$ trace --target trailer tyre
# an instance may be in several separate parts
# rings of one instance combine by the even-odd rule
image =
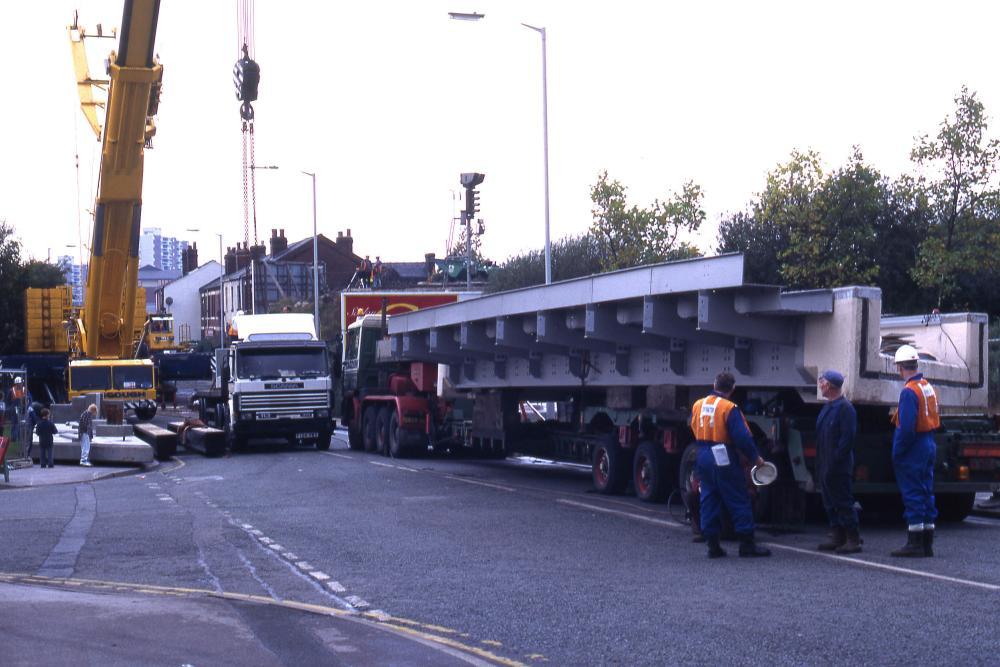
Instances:
[[[331,443],[332,431],[320,430],[319,437],[316,442],[316,450],[323,451],[329,450]]]
[[[608,495],[620,493],[624,490],[629,477],[625,453],[613,437],[609,435],[594,447],[592,463],[592,476],[595,489],[600,493]]]
[[[378,410],[376,406],[372,405],[365,408],[363,415],[362,430],[363,447],[366,452],[374,452],[376,448],[376,423],[378,414]]]
[[[356,427],[349,423],[347,426],[349,448],[356,451],[364,448],[361,424]]]
[[[955,493],[937,494],[935,498],[940,520],[944,522],[960,522],[965,520],[972,511],[974,507],[976,493]]]
[[[391,416],[395,411],[393,407],[385,406],[379,409],[376,425],[376,448],[378,453],[384,456],[390,456],[389,445],[389,429]]]
[[[669,482],[667,478],[664,452],[652,442],[647,441],[640,444],[633,461],[633,472],[632,479],[637,498],[645,502],[660,502],[665,498],[669,489]]]
[[[391,412],[387,429],[388,445],[388,455],[392,458],[401,458],[406,453],[401,441],[400,423],[398,411],[394,409]]]

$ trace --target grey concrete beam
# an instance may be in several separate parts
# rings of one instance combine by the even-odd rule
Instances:
[[[785,344],[794,344],[796,327],[790,325],[788,319],[771,316],[756,316],[739,314],[735,310],[733,293],[704,291],[698,295],[698,330]]]
[[[535,317],[510,316],[495,318],[494,325],[496,350],[515,356],[526,358],[532,353],[552,352],[557,353],[564,351],[563,347],[538,343],[536,335],[537,323]]]
[[[560,311],[549,312],[543,311],[536,314],[536,338],[538,342],[558,346],[565,349],[574,348],[596,351],[614,352],[615,344],[610,342],[585,338],[583,330],[576,330],[568,328],[566,314]]]
[[[734,309],[736,313],[743,315],[751,314],[780,316],[814,314],[825,314],[833,312],[833,294],[831,290],[814,290],[791,292],[781,292],[779,288],[761,288],[744,288],[736,291],[734,297]]]
[[[697,298],[673,300],[669,298],[647,297],[643,303],[643,333],[670,339],[677,339],[702,344],[729,347],[733,345],[733,336],[712,333],[698,330],[696,318],[697,314]],[[678,345],[673,345],[671,349],[676,349]]]

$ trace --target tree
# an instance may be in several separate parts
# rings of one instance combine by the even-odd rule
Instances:
[[[593,220],[590,229],[590,235],[597,245],[603,270],[615,270],[645,264],[694,257],[700,254],[695,246],[680,239],[682,233],[691,233],[697,230],[705,218],[702,202],[703,195],[700,187],[692,182],[685,183],[679,193],[674,193],[665,201],[655,200],[651,208],[646,209],[633,205],[629,207],[626,199],[627,189],[618,180],[609,180],[608,173],[604,170],[591,190]]]
[[[0,354],[5,354],[22,351],[23,343],[23,292],[18,287],[21,275],[21,244],[14,236],[14,228],[4,219],[0,219],[0,285],[4,286],[0,291]]]
[[[554,242],[551,247],[553,281],[565,280],[594,274],[601,272],[601,263],[597,245],[590,235],[585,235],[566,237]],[[545,280],[544,257],[544,250],[533,250],[508,258],[497,270],[491,273],[487,291],[494,292],[544,284]]]
[[[719,241],[716,249],[719,254],[737,252],[744,254],[744,277],[748,282],[777,285],[781,283],[781,265],[778,258],[779,253],[788,246],[787,232],[780,227],[757,217],[752,210],[734,213],[721,221],[719,232]]]
[[[918,138],[910,156],[920,173],[918,184],[924,188],[932,216],[929,234],[919,243],[918,262],[912,274],[918,285],[935,290],[938,307],[962,301],[959,289],[969,278],[982,273],[996,274],[1000,266],[1000,219],[998,213],[1000,194],[996,183],[997,161],[1000,156],[1000,140],[987,137],[988,124],[984,105],[964,86],[956,97],[954,114],[943,119],[935,136],[924,135]]]

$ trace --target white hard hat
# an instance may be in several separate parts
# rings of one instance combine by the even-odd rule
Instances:
[[[895,364],[919,360],[919,355],[916,349],[910,345],[901,345],[895,353]]]
[[[21,384],[22,382],[22,378],[18,376],[19,377],[15,377],[14,383],[17,384]]]
[[[759,486],[765,486],[770,484],[777,479],[778,473],[776,466],[770,462],[766,462],[761,465],[754,466],[751,471],[751,478],[754,485]]]

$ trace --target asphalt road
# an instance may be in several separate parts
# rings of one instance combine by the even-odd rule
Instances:
[[[320,641],[311,649],[339,664],[414,664],[433,659],[420,652],[447,648],[438,665],[462,655],[492,663],[592,665],[737,664],[995,664],[1000,650],[1000,521],[982,518],[939,527],[936,559],[898,560],[886,555],[906,539],[901,525],[865,526],[865,553],[846,559],[813,551],[824,530],[819,524],[793,534],[759,535],[776,553],[769,560],[734,557],[710,561],[667,507],[590,493],[589,473],[576,467],[430,458],[397,461],[351,451],[337,438],[330,452],[261,450],[222,460],[185,455],[152,473],[85,484],[0,493],[0,549],[11,586],[57,585],[62,578],[134,585],[119,594],[142,597],[142,586],[163,586],[175,598],[213,591],[233,606],[239,593],[262,601],[292,601],[345,614],[366,622],[365,629],[401,631],[421,642],[399,663],[392,648],[364,637],[352,640],[360,652],[337,652]],[[278,663],[301,664],[304,658],[273,642],[287,615],[301,612],[277,605],[252,622],[243,617],[240,627]],[[296,624],[299,637],[320,637],[313,618]],[[190,622],[185,631],[194,635],[208,630]]]

